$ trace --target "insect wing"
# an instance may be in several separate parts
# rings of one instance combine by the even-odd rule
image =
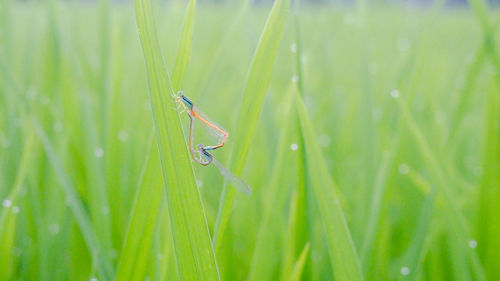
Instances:
[[[237,190],[248,195],[251,195],[251,188],[243,181],[238,177],[231,172],[219,162],[214,158],[212,163],[214,163],[219,170],[219,172],[223,175],[225,179],[231,183]]]

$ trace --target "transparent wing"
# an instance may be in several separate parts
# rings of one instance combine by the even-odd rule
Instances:
[[[219,162],[214,158],[213,157],[213,161],[212,161],[219,170],[219,171],[227,181],[228,181],[239,191],[248,195],[251,195],[251,188],[242,180],[231,172]]]
[[[196,113],[197,116],[193,116],[197,119],[203,124],[203,128],[210,136],[215,138],[219,142],[223,139],[223,135],[222,131],[227,132],[224,128],[214,121],[209,117],[202,111],[197,107],[193,106],[192,110]],[[212,125],[216,127],[221,131],[219,131],[213,127],[210,126]]]

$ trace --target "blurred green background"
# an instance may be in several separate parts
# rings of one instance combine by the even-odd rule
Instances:
[[[237,193],[221,245],[214,251],[221,280],[340,280],[338,262],[328,255],[350,249],[333,246],[324,230],[328,223],[313,190],[315,169],[327,168],[326,190],[335,189],[335,201],[347,223],[356,262],[344,265],[359,267],[365,280],[500,280],[500,80],[499,13],[495,3],[473,0],[469,3],[304,1],[291,3],[275,64],[241,178],[253,188],[252,197]],[[166,202],[143,227],[155,235],[147,238],[146,255],[140,257],[145,265],[140,273],[134,273],[136,263],[123,275],[117,275],[119,264],[135,255],[124,251],[128,229],[154,133],[146,70],[132,2],[30,1],[1,0],[0,7],[0,280],[190,280],[180,274],[173,248],[170,225]],[[194,18],[191,53],[182,90],[210,117],[229,131],[229,143],[213,154],[226,166],[233,143],[247,74],[273,1],[198,1]],[[167,70],[173,70],[188,1],[153,1],[155,24]],[[221,202],[223,179],[214,167],[192,163],[209,231],[213,235]],[[294,95],[300,93],[313,128],[307,135],[295,110]],[[310,141],[320,149],[317,155],[304,150]],[[189,124],[187,115],[179,115],[186,134]],[[151,186],[163,186],[160,171]],[[199,246],[196,241],[189,241],[192,248]]]

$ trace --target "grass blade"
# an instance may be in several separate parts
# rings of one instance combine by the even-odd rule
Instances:
[[[117,271],[115,280],[144,280],[148,264],[150,251],[153,240],[156,223],[160,212],[161,203],[163,198],[163,187],[162,189],[160,162],[158,153],[156,149],[156,142],[153,142],[151,152],[145,163],[144,173],[141,179],[139,187],[136,194],[126,238]]]
[[[324,229],[327,242],[331,265],[336,279],[339,280],[363,280],[362,272],[360,266],[344,215],[338,200],[337,189],[328,172],[327,167],[319,146],[314,137],[316,135],[301,98],[296,94],[296,104],[305,145],[306,159],[306,169],[310,184],[317,202],[319,211]]]
[[[148,76],[150,99],[153,111],[153,117],[164,184],[166,188],[167,200],[179,277],[182,280],[220,280],[202,203],[196,184],[178,113],[171,108],[175,105],[169,98],[173,91],[163,59],[154,24],[151,1],[147,0],[134,0],[137,24]]]
[[[450,224],[450,234],[456,237],[456,241],[450,241],[452,247],[457,248],[456,253],[468,257],[472,265],[474,276],[476,280],[485,280],[483,269],[479,263],[477,253],[470,249],[465,248],[468,242],[469,233],[469,229],[464,216],[459,208],[454,191],[451,188],[439,160],[433,152],[427,140],[415,121],[402,97],[398,97],[397,101],[402,114],[410,130],[413,135],[424,160],[429,168],[429,170],[432,174],[433,178],[436,182],[439,192],[443,197],[448,217],[455,219],[446,221]],[[458,272],[463,272],[467,269],[459,265],[454,268]],[[459,259],[455,254],[451,256],[456,260],[460,260],[464,262],[466,258]]]
[[[311,244],[307,243],[301,253],[299,257],[299,258],[295,264],[289,279],[291,281],[300,281],[306,260],[309,253],[310,245]]]
[[[161,172],[160,161],[157,148],[157,143],[155,140],[150,149],[150,154],[146,162],[143,175],[135,199],[130,222],[128,227],[128,231],[115,280],[144,280],[146,276],[146,272],[148,264],[151,246],[154,238],[156,221],[160,212],[162,199],[164,195],[161,180],[160,182]],[[180,90],[185,74],[189,58],[191,47],[192,35],[194,23],[195,0],[191,0],[187,8],[184,23],[184,27],[179,45],[176,64],[174,70],[172,83],[175,89]],[[162,235],[172,235],[169,232]]]
[[[75,218],[76,221],[91,255],[96,261],[96,265],[99,274],[102,280],[112,280],[113,272],[108,256],[103,249],[94,230],[90,219],[81,201],[75,188],[72,184],[63,168],[63,164],[56,153],[45,132],[37,120],[33,120],[34,124],[35,130],[43,145],[46,154],[62,187],[66,197],[66,201]]]
[[[236,130],[234,134],[234,142],[236,145],[232,151],[230,161],[230,170],[237,176],[241,176],[250,147],[255,131],[271,76],[283,33],[288,12],[289,4],[289,0],[276,0],[270,13],[261,36],[247,76],[242,102],[238,116]],[[222,193],[214,233],[214,241],[216,252],[220,246],[224,232],[228,222],[236,191],[232,188],[225,187]]]
[[[14,185],[8,197],[2,201],[3,209],[0,213],[0,280],[12,280],[13,279],[14,268],[16,259],[14,256],[13,251],[15,243],[16,227],[19,208],[18,204],[19,202],[19,194],[21,187],[26,175],[27,169],[29,165],[33,141],[33,133],[31,130],[25,143]]]
[[[500,268],[497,266],[500,259],[500,252],[494,249],[500,249],[500,243],[498,238],[500,234],[500,219],[498,215],[500,212],[500,207],[498,203],[500,199],[500,145],[500,99],[499,91],[493,87],[498,87],[498,83],[494,83],[489,93],[486,112],[485,141],[483,155],[483,163],[484,171],[481,182],[480,201],[478,225],[478,236],[480,237],[478,245],[479,251],[484,264],[487,280],[495,280],[500,278]]]
[[[172,76],[172,83],[174,91],[176,92],[182,89],[184,79],[190,56],[191,52],[192,38],[194,26],[194,20],[196,4],[196,0],[190,0],[184,18],[183,28],[178,48],[175,65]]]

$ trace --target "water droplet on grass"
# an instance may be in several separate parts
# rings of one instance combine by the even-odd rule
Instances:
[[[469,239],[468,245],[470,248],[475,249],[477,246],[477,241],[473,239],[471,239],[470,241]]]
[[[298,149],[298,145],[295,143],[293,143],[290,145],[290,149],[293,151],[297,151]]]
[[[97,148],[94,150],[94,154],[96,158],[102,158],[104,154],[104,150],[101,148]]]
[[[203,185],[203,181],[199,180],[196,180],[196,184],[200,189]]]
[[[405,276],[409,274],[410,273],[410,269],[408,267],[404,266],[400,269],[400,273]]]
[[[12,203],[11,200],[7,199],[6,199],[2,202],[2,206],[6,208],[9,208],[10,207]]]
[[[398,98],[400,96],[400,92],[396,89],[395,89],[391,91],[390,94],[392,98]]]

